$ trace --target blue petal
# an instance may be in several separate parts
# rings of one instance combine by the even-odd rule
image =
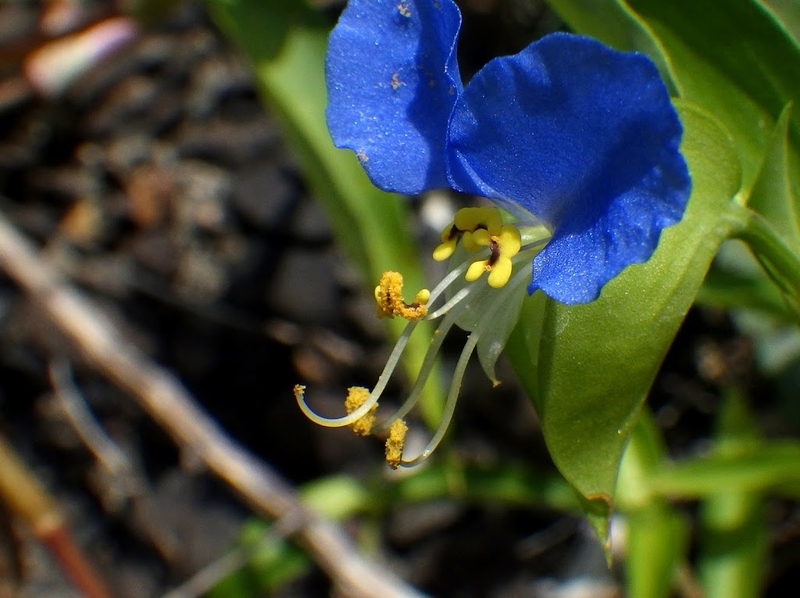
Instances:
[[[490,61],[470,82],[455,105],[449,135],[449,176],[453,188],[496,199],[515,213],[520,207],[543,221],[553,231],[553,238],[534,261],[530,294],[539,288],[552,298],[569,305],[596,300],[604,284],[621,272],[627,265],[646,261],[655,249],[662,229],[680,221],[692,187],[685,162],[678,149],[683,130],[655,66],[643,55],[616,52],[589,38],[564,34],[552,34],[527,47],[519,54]]]
[[[460,13],[452,0],[350,0],[330,38],[326,66],[329,101],[327,111],[328,126],[335,145],[355,151],[375,186],[385,190],[414,195],[426,189],[447,187],[445,152],[446,130],[454,102],[462,90],[455,52],[455,46],[461,22]]]

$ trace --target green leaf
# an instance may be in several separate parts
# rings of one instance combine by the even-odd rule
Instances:
[[[335,149],[328,133],[325,117],[327,99],[324,75],[324,63],[327,46],[328,28],[319,15],[297,0],[207,0],[211,13],[223,31],[240,47],[251,63],[265,101],[280,123],[302,165],[306,178],[331,221],[338,242],[359,267],[366,285],[376,285],[382,272],[392,269],[403,273],[407,287],[417,290],[425,286],[416,246],[408,229],[408,209],[402,198],[381,191],[373,186],[350,151]],[[407,349],[405,366],[411,380],[415,378],[424,357],[432,330],[426,321],[417,324],[421,332],[412,336]],[[420,405],[427,424],[435,426],[441,413],[442,393],[438,386],[438,374],[429,377]],[[404,320],[386,321],[396,338],[405,326]]]
[[[358,513],[368,511],[372,496],[359,481],[349,475],[334,475],[313,480],[305,484],[301,489],[301,497],[304,504],[326,518],[335,521],[341,521]]]
[[[438,500],[444,497],[455,496],[464,503],[479,504],[503,503],[528,508],[541,508],[573,513],[579,510],[580,503],[573,489],[557,472],[536,470],[526,466],[507,464],[489,467],[472,466],[456,469],[451,465],[434,463],[418,470],[412,475],[405,477],[390,485],[381,482],[380,492],[376,491],[378,505],[394,505],[424,501]]]
[[[567,308],[537,294],[525,301],[519,323],[506,349],[511,362],[537,409],[548,448],[557,467],[587,502],[587,511],[606,541],[605,527],[613,501],[618,466],[633,422],[676,332],[692,303],[719,244],[731,233],[725,216],[740,183],[739,163],[729,137],[713,117],[692,106],[680,104],[680,112],[685,131],[682,148],[692,174],[693,190],[683,222],[666,230],[653,257],[645,264],[631,266],[606,286],[597,302]]]
[[[800,322],[800,256],[789,247],[785,240],[774,226],[761,215],[747,208],[740,206],[735,214],[731,213],[731,219],[739,220],[735,237],[744,241],[749,247],[765,271],[783,293],[796,319]]]
[[[711,495],[700,505],[699,514],[698,570],[708,598],[755,598],[761,595],[762,576],[764,571],[767,543],[767,532],[765,524],[763,495],[758,492],[737,492],[726,486],[718,486],[715,494]],[[715,454],[733,457],[744,455],[759,442],[758,435],[753,418],[743,398],[736,392],[731,391],[727,394],[718,418],[714,450]]]
[[[667,56],[678,92],[681,97],[705,108],[723,122],[733,136],[742,161],[745,190],[749,189],[754,181],[772,137],[772,127],[788,102],[800,98],[800,49],[767,9],[753,0],[726,0],[723,10],[717,0],[628,0],[627,4],[656,35]],[[793,142],[797,142],[800,129],[800,117],[795,115],[790,125]],[[798,168],[797,155],[792,152],[792,169]]]
[[[715,265],[708,273],[702,287],[696,298],[696,302],[700,305],[721,310],[737,309],[746,308],[768,316],[780,322],[787,323],[794,322],[794,315],[788,308],[778,288],[763,275],[751,275],[733,271]]]
[[[617,501],[626,523],[628,540],[625,570],[627,595],[638,598],[666,598],[672,595],[672,584],[677,567],[685,559],[688,535],[687,523],[667,501],[660,497],[652,497],[647,490],[647,479],[653,472],[657,471],[665,457],[666,450],[659,432],[648,410],[644,408],[633,430],[621,463],[617,489]]]
[[[789,170],[790,149],[787,137],[792,105],[788,104],[784,110],[775,129],[772,140],[747,202],[748,207],[764,219],[752,218],[743,237],[768,274],[785,293],[789,303],[800,313],[800,288],[796,287],[800,254],[800,205],[794,192]],[[775,260],[774,250],[778,250],[791,260],[783,267],[782,260]],[[758,234],[759,228],[770,235]]]
[[[228,557],[237,567],[222,577],[203,595],[207,598],[249,598],[253,596],[272,595],[280,588],[295,579],[307,573],[312,566],[312,561],[302,550],[292,545],[282,537],[280,533],[274,530],[272,524],[252,517],[241,526],[235,548],[235,552]]]
[[[638,598],[668,598],[675,595],[673,591],[673,582],[677,568],[685,555],[689,537],[688,524],[680,515],[665,502],[658,502],[626,515],[625,519],[628,531],[627,557],[625,563],[626,595]]]
[[[776,230],[795,253],[800,253],[800,205],[792,187],[789,174],[790,147],[788,136],[792,107],[789,103],[782,113],[775,128],[772,139],[749,197],[746,201],[748,207],[762,215]]]
[[[647,54],[657,65],[666,84],[674,90],[671,70],[667,60],[667,56],[658,39],[652,32],[647,24],[642,20],[623,2],[615,0],[549,0],[549,4],[574,31],[597,38],[610,46],[622,51],[637,51]]]
[[[774,16],[796,43],[800,44],[800,4],[795,0],[763,0],[763,3],[766,7]]]
[[[551,4],[576,32],[591,35],[621,50],[637,50],[648,54],[659,67],[667,85],[682,98],[703,107],[723,122],[734,138],[742,163],[745,190],[751,188],[771,140],[772,127],[788,102],[800,99],[800,48],[774,14],[762,4],[753,0],[726,0],[723,9],[717,0],[549,0]],[[795,114],[790,125],[792,145],[789,158],[792,181],[800,181],[800,160],[796,152],[800,141],[800,115]]]
[[[684,460],[677,464],[666,466],[649,480],[649,489],[651,493],[673,498],[689,499],[706,497],[716,494],[720,488],[725,488],[727,492],[769,491],[776,489],[788,489],[794,496],[800,479],[800,444],[794,441],[777,441],[755,447],[745,452],[716,454]]]

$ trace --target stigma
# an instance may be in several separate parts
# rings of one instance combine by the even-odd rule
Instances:
[[[516,321],[531,273],[530,266],[533,258],[550,238],[550,232],[538,223],[523,229],[514,224],[504,223],[502,214],[498,208],[463,208],[454,214],[454,220],[441,233],[441,244],[434,249],[433,258],[438,261],[450,260],[453,267],[432,291],[423,288],[410,303],[403,298],[403,276],[399,273],[390,271],[383,274],[374,292],[378,318],[405,318],[408,323],[392,351],[375,387],[371,390],[360,387],[350,387],[345,403],[345,416],[331,418],[318,415],[306,402],[304,385],[295,385],[294,396],[304,414],[317,424],[328,427],[350,427],[356,434],[385,437],[385,457],[390,468],[409,467],[423,463],[441,443],[451,422],[468,362],[477,348],[482,367],[494,384],[500,383],[494,379],[494,365]],[[408,426],[404,419],[417,403],[445,338],[453,325],[467,330],[469,335],[452,373],[451,383],[440,422],[427,445],[418,455],[408,458],[403,453]],[[378,402],[417,324],[421,320],[440,320],[408,397],[393,413],[378,420]],[[486,272],[486,283],[479,281]]]

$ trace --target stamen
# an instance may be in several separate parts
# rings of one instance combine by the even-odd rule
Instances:
[[[466,281],[475,282],[485,272],[489,273],[488,284],[493,288],[502,288],[508,281],[511,275],[512,267],[511,258],[519,252],[522,246],[521,233],[515,225],[503,224],[500,210],[496,208],[462,208],[454,215],[454,222],[442,232],[442,243],[434,250],[434,259],[441,260],[450,257],[454,252],[459,235],[463,246],[468,252],[476,252],[488,246],[490,253],[489,258],[473,262],[466,271]]]
[[[434,249],[433,258],[437,261],[443,261],[451,257],[455,250],[456,244],[460,238],[467,251],[475,251],[481,248],[481,244],[476,244],[472,237],[476,231],[485,230],[497,235],[501,227],[502,219],[500,211],[495,208],[468,207],[459,209],[454,216],[454,221],[445,228],[441,235],[441,244]]]
[[[352,387],[348,389],[348,394],[345,403],[345,411],[350,414],[363,405],[369,400],[370,394],[368,389],[361,387]],[[367,413],[350,425],[354,433],[364,436],[368,436],[370,434],[375,421],[375,413],[378,406],[378,401],[371,402],[371,407]]]
[[[444,261],[450,258],[455,251],[458,239],[455,237],[438,245],[434,250],[432,256],[435,261]]]
[[[434,249],[433,255],[434,261],[443,261],[449,258],[454,253],[458,240],[462,233],[462,232],[457,229],[454,222],[448,225],[442,232],[440,236],[441,244]]]
[[[487,246],[491,246],[493,235],[486,229],[480,229],[475,231],[467,237],[464,238],[464,245],[467,250],[473,252],[478,251]]]
[[[472,242],[479,246],[489,246],[490,254],[487,259],[473,262],[468,269],[466,275],[466,280],[473,283],[485,272],[489,272],[488,283],[492,288],[501,289],[508,281],[512,272],[512,265],[511,258],[519,253],[522,243],[520,231],[514,225],[504,225],[494,234],[484,230],[478,230],[472,236]]]
[[[489,266],[489,259],[472,262],[469,267],[466,273],[465,277],[468,282],[473,282],[479,279],[484,272],[491,271],[491,266]]]
[[[445,316],[431,342],[411,391],[401,407],[394,413],[373,429],[373,433],[380,433],[388,429],[393,421],[406,416],[417,403],[435,362],[439,350],[445,338],[456,321],[469,306],[469,297],[478,291],[480,287],[469,285],[460,290],[448,301],[441,307],[428,315],[429,321]],[[442,293],[463,274],[467,267],[468,262],[464,262],[449,273],[431,292],[430,303],[434,303]],[[524,261],[530,258],[517,254],[514,261]],[[510,269],[513,265],[512,259],[508,259]],[[515,281],[520,279],[519,274]]]
[[[380,376],[376,385],[365,402],[348,415],[336,418],[330,418],[322,416],[313,411],[306,402],[304,394],[305,386],[297,384],[294,388],[294,395],[301,410],[311,421],[325,427],[336,428],[351,425],[367,414],[377,403],[390,378],[392,373],[400,358],[416,325],[416,322],[409,322],[394,347]]]
[[[389,432],[386,444],[386,460],[391,467],[407,467],[423,462],[440,444],[452,419],[467,365],[481,337],[489,327],[496,324],[498,310],[508,304],[510,293],[518,293],[530,271],[526,269],[514,270],[519,264],[528,263],[551,235],[543,225],[528,226],[520,230],[512,225],[503,225],[500,211],[493,208],[470,208],[457,211],[452,224],[442,234],[442,243],[437,249],[440,255],[452,255],[459,239],[467,251],[489,250],[488,259],[476,261],[466,260],[451,270],[431,292],[424,289],[418,293],[411,305],[402,298],[403,277],[397,272],[385,272],[374,292],[380,317],[400,316],[409,322],[395,345],[373,391],[360,387],[350,387],[345,403],[346,416],[334,418],[324,417],[314,412],[306,403],[303,385],[295,385],[294,395],[303,413],[318,425],[329,427],[350,426],[356,434],[367,435]],[[403,418],[414,408],[432,371],[444,339],[455,323],[471,331],[456,365],[441,422],[425,449],[415,459],[403,460],[403,448],[407,427]],[[379,424],[375,424],[378,401],[399,361],[417,322],[423,318],[432,319],[444,317],[428,348],[409,396],[394,414]],[[479,278],[483,272],[488,272],[488,285],[502,292],[474,300],[475,295],[486,291],[486,287],[467,284],[430,314],[427,308],[441,297],[464,275],[468,281]]]
[[[402,460],[399,465],[406,467],[411,467],[422,463],[431,455],[441,442],[445,435],[453,417],[463,378],[469,360],[478,340],[478,336],[472,333],[467,340],[454,370],[453,377],[441,421],[436,432],[423,451],[415,458],[408,460]]]
[[[471,293],[474,286],[467,286],[458,291],[454,296],[441,307],[430,315],[429,319],[433,320],[446,314],[452,307],[460,302]]]
[[[389,428],[392,422],[398,419],[403,418],[411,411],[418,401],[428,377],[431,372],[442,343],[460,315],[470,306],[467,300],[455,305],[446,315],[433,338],[427,351],[419,372],[411,391],[407,398],[398,410],[373,429],[374,433],[379,433]]]
[[[406,423],[403,419],[396,419],[389,428],[389,435],[385,444],[385,456],[387,463],[392,469],[396,469],[402,460],[402,454],[408,427]]]
[[[502,226],[502,217],[499,209],[491,207],[466,207],[458,210],[454,217],[454,223],[459,230],[473,232],[480,229],[486,229],[492,234]]]
[[[507,284],[512,274],[513,264],[512,260],[506,256],[499,256],[496,262],[491,267],[487,280],[490,287],[497,289],[501,288]]]
[[[463,275],[466,270],[468,262],[465,261],[448,273],[431,292],[428,303],[433,304],[446,289],[462,275]],[[437,318],[433,314],[429,314],[428,319],[431,320]]]
[[[350,425],[357,421],[368,413],[378,401],[378,395],[373,398],[371,394],[369,400],[346,416],[335,418],[329,418],[319,415],[310,408],[306,402],[304,394],[306,386],[298,384],[294,386],[294,396],[302,412],[312,421],[320,426],[334,428]]]
[[[427,289],[423,289],[417,293],[414,301],[410,305],[404,301],[402,296],[403,278],[401,274],[391,271],[383,272],[379,283],[374,292],[378,310],[378,316],[390,318],[397,316],[410,321],[418,321],[427,315],[427,304],[430,298],[430,293]]]
[[[435,450],[443,439],[452,420],[466,367],[483,331],[493,323],[494,314],[507,303],[507,293],[497,294],[478,325],[469,336],[462,351],[453,373],[453,377],[441,421],[436,432],[423,451],[416,458],[401,461],[399,465],[403,467],[412,467],[425,461]],[[518,285],[523,284],[525,279],[528,275],[527,271],[521,270],[514,277],[512,283],[507,292],[512,292]]]

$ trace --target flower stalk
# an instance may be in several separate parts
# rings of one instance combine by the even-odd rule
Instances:
[[[798,321],[800,321],[800,257],[789,248],[777,230],[760,214],[737,204],[732,204],[732,216],[734,220],[734,229],[733,237],[741,240],[749,246],[756,258],[767,273],[782,291],[786,300]]]

